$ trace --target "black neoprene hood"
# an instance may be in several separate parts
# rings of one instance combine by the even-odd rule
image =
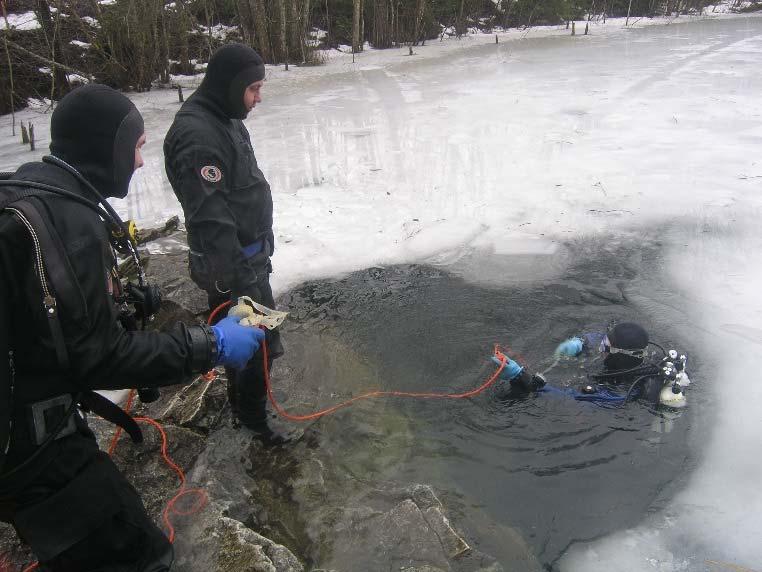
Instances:
[[[104,197],[124,198],[127,194],[131,177],[134,171],[136,144],[144,132],[143,119],[136,107],[127,97],[113,89],[99,84],[88,84],[72,91],[59,102],[51,118],[51,137],[50,150],[52,154],[73,166],[89,180]]]
[[[207,67],[207,71],[199,90],[215,102],[222,112],[231,119],[244,119],[248,112],[243,102],[244,91],[251,84],[264,79],[265,75],[264,62],[256,51],[246,45],[238,43],[232,43],[221,47],[214,52]]]
[[[628,322],[624,322],[616,325],[612,328],[608,334],[609,341],[613,347],[631,350],[643,349],[648,345],[649,339],[648,335],[643,327],[635,323]]]

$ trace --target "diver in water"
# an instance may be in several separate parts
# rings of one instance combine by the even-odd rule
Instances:
[[[558,346],[555,353],[557,358],[550,370],[562,359],[577,358],[582,356],[603,357],[602,366],[587,374],[587,380],[578,387],[559,388],[547,384],[543,374],[531,373],[515,361],[498,352],[491,359],[497,365],[504,365],[500,375],[501,379],[510,383],[510,395],[530,392],[560,392],[568,394],[580,401],[591,401],[602,404],[621,405],[632,399],[642,399],[655,406],[660,404],[672,407],[681,407],[685,405],[684,387],[689,383],[685,370],[686,358],[675,351],[665,352],[663,358],[649,351],[649,345],[662,349],[649,340],[647,331],[637,323],[624,322],[615,325],[606,332],[590,332],[567,339]]]

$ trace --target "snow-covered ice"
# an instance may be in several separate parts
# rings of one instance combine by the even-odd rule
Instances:
[[[624,29],[622,19],[594,24],[591,35],[571,37],[564,28],[501,33],[499,45],[489,36],[427,43],[408,56],[405,50],[369,51],[355,56],[334,52],[323,68],[269,68],[263,101],[247,120],[258,159],[274,190],[276,247],[272,285],[280,292],[306,279],[339,274],[378,264],[419,261],[469,248],[498,253],[553,253],[568,238],[598,233],[661,229],[668,253],[666,279],[696,305],[695,330],[716,367],[714,427],[695,475],[665,510],[649,516],[641,526],[583,545],[574,545],[558,565],[563,570],[697,570],[705,560],[754,568],[762,561],[762,496],[757,491],[762,467],[762,388],[754,379],[762,353],[762,320],[759,217],[762,205],[762,17],[752,16],[703,20],[682,17],[667,25]],[[181,212],[163,172],[162,139],[179,105],[174,91],[153,91],[133,98],[145,116],[149,141],[144,150],[146,166],[135,176],[129,198],[117,204],[119,211],[149,226]],[[35,122],[39,153],[24,152],[10,136],[10,117],[0,118],[0,171],[43,154],[50,115],[29,110],[16,117]]]

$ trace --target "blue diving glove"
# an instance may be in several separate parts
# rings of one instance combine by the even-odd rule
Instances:
[[[507,381],[513,380],[515,378],[523,371],[523,367],[513,360],[508,358],[505,365],[503,369],[500,373],[500,378]],[[495,356],[493,356],[489,359],[498,366],[502,365],[503,362]]]
[[[211,327],[217,340],[218,358],[218,364],[237,369],[243,369],[251,358],[258,350],[265,337],[264,331],[259,328],[239,325],[240,317],[229,316]]]
[[[559,345],[555,351],[556,355],[562,355],[572,357],[579,355],[582,351],[583,347],[583,340],[577,337],[573,337],[564,341]]]

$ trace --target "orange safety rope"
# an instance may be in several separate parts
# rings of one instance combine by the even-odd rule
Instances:
[[[501,362],[499,368],[480,386],[470,391],[458,393],[415,392],[374,390],[354,397],[330,407],[309,414],[301,415],[290,414],[277,403],[272,389],[268,364],[268,352],[267,345],[264,340],[262,344],[263,354],[263,366],[267,395],[275,411],[283,417],[292,421],[305,421],[317,419],[346,407],[358,401],[372,398],[385,397],[397,397],[427,399],[464,399],[476,396],[484,391],[494,384],[507,363],[507,358],[500,350],[496,343],[494,350],[495,355]],[[230,300],[216,307],[209,316],[208,323],[212,324],[216,316],[226,307],[232,304]]]
[[[494,353],[501,363],[497,370],[481,385],[471,391],[457,393],[416,392],[375,390],[354,397],[330,407],[309,414],[297,415],[288,413],[277,402],[273,394],[268,364],[268,354],[267,343],[262,341],[263,365],[267,395],[275,411],[283,417],[292,421],[306,421],[320,418],[361,400],[382,397],[395,397],[429,399],[466,399],[480,394],[494,384],[509,360],[496,343]],[[200,488],[186,488],[186,478],[184,472],[168,455],[168,438],[161,424],[152,418],[138,417],[134,421],[150,424],[158,430],[162,438],[161,454],[165,462],[177,475],[181,484],[177,493],[169,500],[162,513],[162,519],[168,531],[169,541],[173,543],[175,539],[175,530],[171,520],[171,515],[188,516],[202,510],[209,500],[206,492]],[[187,509],[180,509],[175,506],[182,498],[194,494],[198,500]],[[228,301],[219,305],[209,314],[208,323],[212,324],[216,316],[232,302]],[[108,454],[112,455],[122,433],[122,428],[118,427],[109,446]],[[131,409],[135,393],[134,388],[130,393],[124,409],[128,414]],[[216,379],[216,373],[213,369],[202,376],[208,383]],[[34,563],[22,572],[31,572],[38,567],[40,563]]]
[[[169,533],[168,536],[170,542],[173,543],[175,539],[175,530],[172,524],[170,515],[188,516],[196,513],[203,509],[208,501],[208,497],[205,491],[200,488],[186,488],[186,478],[184,472],[168,455],[168,439],[165,431],[160,423],[153,419],[145,417],[135,417],[135,421],[149,424],[155,427],[161,435],[162,439],[161,454],[165,462],[177,475],[181,484],[179,491],[168,502],[162,513],[162,519]],[[193,495],[197,497],[196,502],[186,509],[180,509],[175,506],[182,497]]]
[[[201,510],[208,503],[208,498],[204,490],[199,488],[186,488],[186,477],[183,471],[171,458],[168,453],[168,438],[162,425],[156,420],[146,417],[135,417],[134,421],[151,425],[159,431],[162,440],[161,455],[166,465],[176,473],[180,481],[180,487],[177,493],[167,503],[162,513],[162,519],[168,531],[169,542],[173,543],[175,538],[175,530],[171,520],[171,515],[186,516],[193,514]],[[196,495],[197,501],[187,509],[179,509],[176,505],[184,496]],[[122,431],[122,427],[118,427],[114,435],[107,454],[112,455]],[[130,393],[124,412],[129,413],[131,409],[135,393],[134,388]]]
[[[465,399],[478,395],[493,385],[508,362],[503,359],[498,369],[480,386],[470,391],[458,393],[413,392],[403,391],[392,391],[376,390],[363,394],[354,397],[330,407],[313,413],[302,415],[289,414],[276,401],[272,390],[268,368],[264,366],[266,388],[268,396],[276,412],[285,418],[294,421],[306,421],[320,418],[361,400],[379,397],[396,397],[430,399]],[[264,363],[267,364],[267,344],[263,342]],[[495,353],[499,351],[496,346]]]

